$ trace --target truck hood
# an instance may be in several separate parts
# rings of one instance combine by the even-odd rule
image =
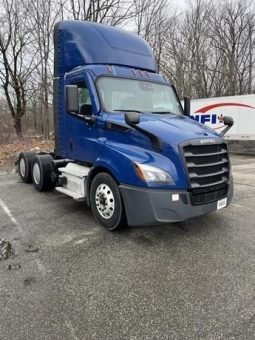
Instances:
[[[114,125],[116,124],[116,131],[121,130],[125,133],[108,133],[107,129],[104,133],[105,140],[107,141],[104,145],[120,155],[117,159],[121,160],[121,157],[127,157],[131,162],[146,163],[155,166],[171,174],[174,180],[175,184],[179,189],[187,188],[188,184],[183,161],[179,149],[179,145],[184,142],[192,140],[217,139],[222,142],[222,138],[213,130],[201,124],[189,117],[183,115],[167,114],[141,114],[138,126],[156,136],[163,142],[163,146],[162,151],[152,147],[152,142],[143,133],[135,130],[126,134],[128,126],[124,121],[124,114],[109,114],[102,119],[109,123],[110,129],[115,129]],[[122,129],[117,127],[122,125]],[[127,172],[133,172],[127,170]]]
[[[177,145],[182,142],[192,139],[205,138],[222,138],[215,131],[208,127],[196,121],[189,117],[183,115],[169,114],[140,114],[140,122],[138,126],[157,136],[159,138],[164,142],[171,145]],[[111,116],[111,121],[116,123],[123,124],[123,114],[121,115]]]

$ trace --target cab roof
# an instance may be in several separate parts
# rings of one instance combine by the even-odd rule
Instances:
[[[127,66],[152,72],[156,72],[156,66],[154,57],[151,49],[148,43],[140,37],[136,35],[120,29],[111,26],[85,21],[78,21],[62,21],[57,23],[54,30],[55,68],[55,76],[60,76],[78,66],[94,64],[99,64]]]

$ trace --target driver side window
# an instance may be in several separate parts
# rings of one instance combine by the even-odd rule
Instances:
[[[78,88],[78,98],[79,110],[79,114],[84,115],[92,115],[92,105],[89,91],[84,81],[83,81],[76,84]]]

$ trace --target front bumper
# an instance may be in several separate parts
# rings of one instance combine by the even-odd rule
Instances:
[[[217,201],[199,205],[192,205],[189,192],[182,190],[149,189],[132,186],[120,185],[120,189],[126,210],[128,224],[134,226],[142,226],[181,221],[185,220],[192,217],[204,215],[217,210]],[[229,205],[232,200],[233,194],[233,180],[231,180],[228,185],[227,200],[227,205]],[[179,201],[172,201],[172,194],[179,194]]]

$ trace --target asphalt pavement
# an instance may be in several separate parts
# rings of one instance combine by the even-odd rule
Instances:
[[[75,339],[133,339],[184,339],[225,339],[255,339],[255,157],[243,156],[232,156],[235,191],[232,205],[227,208],[203,217],[164,226],[122,229],[116,232],[107,232],[96,223],[90,210],[82,203],[55,192],[39,193],[31,185],[23,184],[15,173],[0,172],[0,239],[8,239],[16,254],[9,259],[0,261],[0,339],[22,340],[27,339]]]

